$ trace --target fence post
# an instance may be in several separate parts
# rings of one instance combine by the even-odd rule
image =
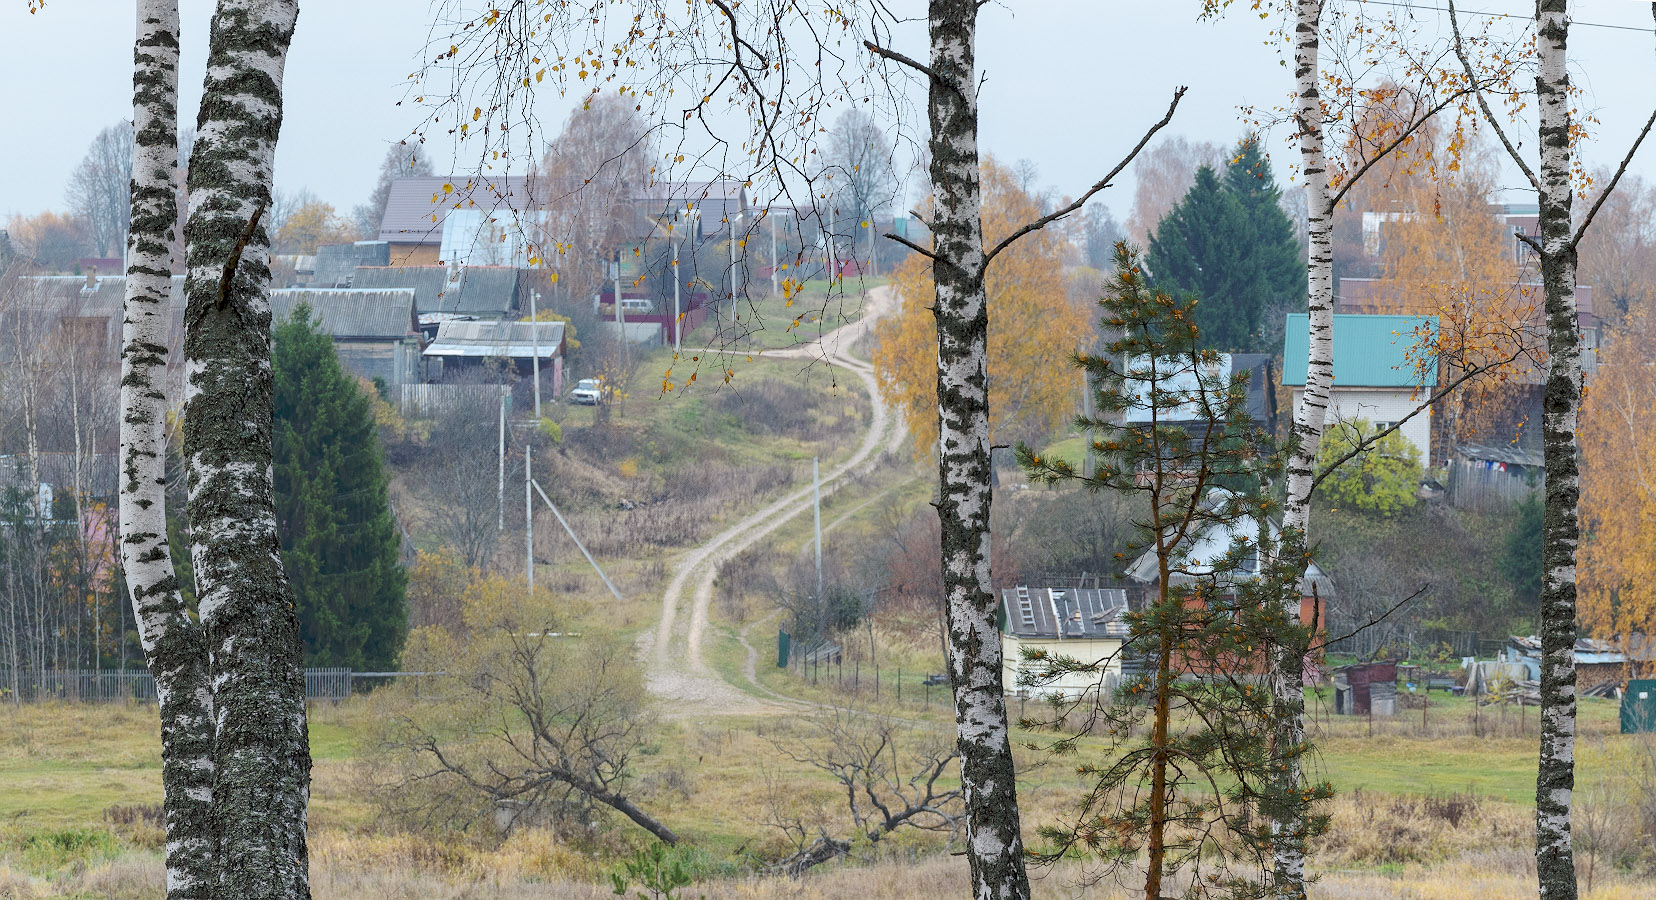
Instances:
[[[901,704],[902,696],[902,671],[900,667],[897,671],[897,701]]]

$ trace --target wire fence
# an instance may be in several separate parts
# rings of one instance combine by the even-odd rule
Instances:
[[[66,670],[18,673],[0,669],[0,698],[16,702],[154,703],[157,699],[153,677],[148,670]],[[307,701],[342,701],[352,696],[354,682],[363,678],[384,679],[406,675],[417,676],[433,673],[370,672],[359,673],[345,667],[322,667],[304,669]]]

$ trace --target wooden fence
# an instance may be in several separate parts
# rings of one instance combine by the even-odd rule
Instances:
[[[105,703],[135,702],[152,703],[156,701],[154,680],[148,670],[69,670],[19,674],[15,686],[17,698],[23,702],[40,702],[51,701]],[[350,668],[308,668],[304,670],[307,701],[337,701],[351,697],[354,674]],[[10,672],[0,671],[0,694],[9,700],[14,687]],[[376,677],[391,673],[371,673]]]
[[[411,418],[427,418],[448,410],[469,406],[492,408],[498,405],[501,396],[511,396],[511,386],[491,384],[402,384],[400,388],[399,411],[403,416]]]

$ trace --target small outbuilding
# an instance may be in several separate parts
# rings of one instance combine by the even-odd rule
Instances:
[[[1068,589],[1030,588],[1022,585],[1001,590],[1001,638],[1003,658],[1003,684],[1008,694],[1022,690],[1045,696],[1080,697],[1110,684],[1121,676],[1121,651],[1129,632],[1124,617],[1128,607],[1125,589]],[[1099,673],[1067,673],[1050,683],[1033,687],[1019,687],[1020,676],[1032,671],[1032,664],[1024,659],[1023,648],[1037,649],[1052,655],[1068,657],[1101,667]]]
[[[1636,679],[1629,682],[1620,703],[1620,729],[1622,734],[1647,733],[1656,733],[1656,680],[1646,679]]]
[[[421,380],[421,337],[416,324],[414,291],[393,289],[380,290],[362,289],[305,288],[271,291],[273,324],[288,319],[301,304],[308,305],[319,330],[332,336],[339,360],[346,369],[364,378],[379,379],[389,386],[417,383]]]
[[[1334,705],[1336,714],[1351,715],[1394,716],[1397,710],[1396,665],[1395,661],[1382,661],[1341,667],[1333,671]]]
[[[469,321],[454,319],[440,322],[435,339],[424,350],[425,359],[439,363],[444,380],[452,380],[453,375],[482,365],[488,360],[505,361],[519,377],[531,375],[534,359],[539,358],[543,378],[550,377],[552,398],[562,394],[565,326],[562,322]]]

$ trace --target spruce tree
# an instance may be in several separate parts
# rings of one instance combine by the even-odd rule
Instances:
[[[1270,352],[1261,337],[1269,312],[1302,301],[1306,285],[1291,222],[1278,206],[1280,193],[1255,140],[1246,137],[1238,146],[1223,178],[1210,167],[1199,168],[1191,190],[1161,221],[1151,236],[1145,262],[1158,289],[1202,298],[1196,309],[1197,323],[1210,350]]]
[[[296,599],[306,664],[383,670],[394,667],[406,634],[405,573],[399,563],[399,540],[388,502],[387,482],[376,437],[376,426],[369,399],[339,364],[330,335],[320,332],[309,308],[302,305],[274,329],[274,463],[278,521],[284,565]]]

